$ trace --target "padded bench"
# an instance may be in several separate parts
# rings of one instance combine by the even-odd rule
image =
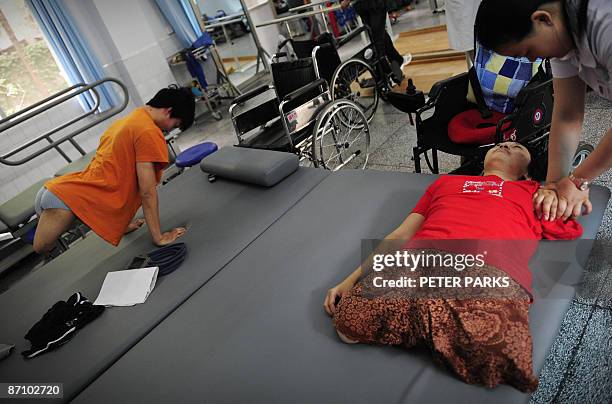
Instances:
[[[20,226],[27,222],[31,217],[35,215],[35,207],[34,209],[36,195],[38,192],[49,179],[50,178],[46,178],[37,182],[0,206],[0,221],[13,233],[20,231]]]
[[[322,306],[326,291],[343,279],[361,263],[361,239],[382,239],[405,218],[435,176],[414,174],[348,170],[331,174],[231,261],[223,269],[75,398],[78,403],[131,402],[342,402],[361,403],[384,402],[484,402],[507,403],[527,402],[530,396],[507,386],[492,389],[464,384],[434,365],[429,355],[421,350],[408,351],[398,348],[342,344]],[[593,213],[580,219],[584,227],[583,241],[541,241],[537,259],[531,264],[535,282],[548,277],[559,278],[549,295],[537,297],[530,312],[535,368],[539,374],[582,273],[580,265],[585,263],[591,244],[587,239],[594,239],[610,195],[607,188],[592,187]],[[565,272],[550,263],[566,257],[571,264]],[[197,242],[206,242],[203,234]]]
[[[29,230],[31,226],[20,228],[23,224],[27,223],[30,218],[35,215],[35,198],[37,193],[50,178],[46,178],[37,182],[15,196],[0,206],[0,233],[9,231],[20,236],[25,230]],[[76,160],[59,170],[54,175],[55,177],[74,172],[83,170],[89,163],[95,154],[95,151],[89,153],[81,158]]]
[[[14,233],[18,232],[20,236],[25,228],[21,229],[21,226],[28,221],[31,217],[35,215],[35,199],[38,192],[43,186],[45,182],[49,181],[52,178],[46,178],[37,182],[15,196],[0,206],[0,233],[7,231]],[[71,163],[54,174],[55,177],[74,172],[80,171],[87,166],[95,154],[94,151]],[[3,230],[3,223],[5,227],[8,230]]]
[[[186,172],[159,190],[161,225],[165,229],[175,226],[187,226],[187,232],[180,240],[188,245],[187,257],[182,266],[170,275],[158,279],[155,289],[144,304],[127,308],[109,308],[99,318],[78,332],[68,344],[56,350],[27,361],[18,353],[30,346],[23,336],[57,300],[66,300],[72,293],[79,291],[92,300],[96,298],[107,272],[124,269],[134,256],[151,251],[154,247],[146,227],[125,236],[117,249],[92,234],[0,296],[0,342],[16,344],[15,353],[0,363],[0,382],[59,382],[64,384],[64,400],[73,398],[216,274],[330,173],[322,170],[299,169],[281,182],[269,188],[226,180],[219,178],[212,184],[199,169]]]

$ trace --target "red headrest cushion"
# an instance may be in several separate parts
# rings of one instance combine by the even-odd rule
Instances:
[[[496,123],[507,115],[496,111],[492,111],[492,116],[487,119],[483,119],[480,113],[477,109],[471,109],[458,114],[449,122],[448,129],[448,136],[452,142],[462,144],[487,144],[495,142]]]

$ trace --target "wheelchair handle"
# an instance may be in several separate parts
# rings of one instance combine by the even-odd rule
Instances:
[[[286,52],[281,52],[277,53],[274,53],[271,58],[273,62],[278,61],[282,57],[287,57],[288,59],[288,56]]]
[[[321,43],[323,44],[319,44],[313,48],[312,57],[316,56],[315,55],[315,49],[320,48],[318,49],[329,48],[333,48],[333,44],[331,43]]]
[[[327,87],[327,81],[324,79],[319,79],[315,81],[292,92],[284,97],[283,100],[284,103],[289,102],[298,97],[299,97],[320,86],[324,86]]]
[[[277,49],[279,51],[288,43],[292,40],[290,38],[286,38],[288,39],[285,39],[281,42],[278,44]]]
[[[256,88],[235,98],[234,99],[232,103],[235,104],[239,104],[262,93],[263,93],[269,89],[270,89],[270,86],[266,84]]]
[[[372,41],[371,32],[370,28],[364,25],[352,31],[338,41],[338,45],[337,47],[339,48],[357,36],[363,32],[366,32],[371,43]]]

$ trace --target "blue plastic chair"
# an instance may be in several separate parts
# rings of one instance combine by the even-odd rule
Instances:
[[[202,159],[218,150],[218,146],[212,142],[205,142],[191,147],[179,153],[174,162],[175,167],[179,169],[176,170],[162,181],[163,184],[166,184],[179,175],[186,169],[191,167],[200,163]]]
[[[193,146],[183,151],[178,155],[176,159],[175,164],[178,168],[183,169],[193,166],[200,163],[202,159],[218,150],[218,146],[212,142],[206,142]]]

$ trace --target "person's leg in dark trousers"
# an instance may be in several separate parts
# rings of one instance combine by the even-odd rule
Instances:
[[[377,52],[381,55],[385,55],[389,61],[396,61],[401,65],[403,62],[403,58],[395,48],[391,39],[386,30],[386,18],[387,12],[383,10],[373,9],[362,12],[360,15],[364,24],[370,27],[372,34],[372,40]]]
[[[387,12],[383,9],[370,9],[359,14],[364,24],[370,27],[375,48],[378,54],[386,57],[390,64],[385,68],[385,64],[379,64],[380,74],[387,75],[386,69],[391,68],[394,78],[397,82],[402,81],[403,75],[400,67],[403,62],[403,58],[394,47],[390,37],[386,31],[386,18]]]
[[[401,56],[395,47],[388,33],[385,30],[385,52],[387,56],[387,58],[391,61],[396,61],[401,66],[404,60],[402,54]]]
[[[370,28],[373,42],[377,53],[382,56],[387,56],[386,52],[385,39],[386,32],[385,27],[386,11],[382,10],[371,9],[363,11],[359,14],[364,24]]]

